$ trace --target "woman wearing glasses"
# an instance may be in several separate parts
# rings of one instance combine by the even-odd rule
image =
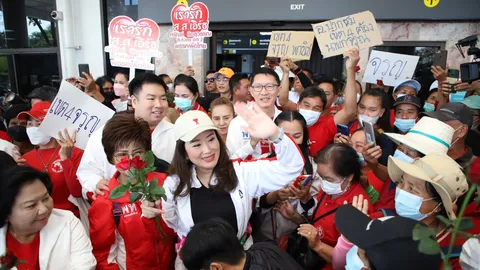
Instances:
[[[174,81],[175,103],[177,111],[181,114],[185,113],[187,111],[194,110],[198,110],[206,113],[205,109],[198,103],[199,95],[199,89],[198,84],[194,78],[183,74],[181,74],[176,77]]]

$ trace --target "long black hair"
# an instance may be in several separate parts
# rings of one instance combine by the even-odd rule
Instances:
[[[179,74],[174,80],[174,88],[179,85],[183,85],[194,95],[192,96],[197,96],[196,99],[200,98],[199,97],[199,87],[197,82],[194,78],[183,74]]]
[[[385,132],[391,132],[392,128],[390,124],[390,112],[386,106],[387,106],[388,98],[387,94],[381,89],[375,88],[371,89],[368,89],[362,94],[358,103],[360,103],[362,100],[364,96],[370,96],[378,98],[380,100],[381,108],[385,110],[384,114],[379,118],[377,122],[377,126]]]
[[[274,121],[278,127],[282,122],[288,121],[289,122],[298,121],[301,125],[303,129],[303,140],[299,147],[302,152],[303,156],[305,160],[305,170],[307,174],[313,174],[313,168],[311,163],[309,159],[308,150],[309,150],[308,146],[309,136],[307,125],[305,120],[303,116],[299,112],[295,111],[284,111],[278,115]]]

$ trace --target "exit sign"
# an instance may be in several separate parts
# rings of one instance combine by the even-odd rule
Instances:
[[[291,4],[290,6],[290,10],[304,10],[304,8],[305,4]]]

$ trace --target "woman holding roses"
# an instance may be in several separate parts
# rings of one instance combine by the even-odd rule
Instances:
[[[127,189],[122,190],[129,182],[134,183],[138,182],[140,177],[144,178],[148,183],[157,183],[160,187],[166,178],[166,174],[151,172],[148,160],[153,159],[151,152],[147,153],[151,148],[151,137],[148,123],[129,114],[117,114],[107,122],[103,131],[102,143],[109,163],[116,165],[117,171],[108,184],[109,190],[102,196],[96,197],[89,211],[90,231],[94,254],[97,260],[97,269],[172,269],[174,257],[174,244],[171,240],[176,238],[175,233],[159,218],[159,223],[162,233],[157,231],[157,223],[154,217],[146,218],[142,213],[139,198],[143,195],[138,192],[131,192]],[[132,179],[132,174],[136,174],[136,178]],[[139,173],[146,172],[142,177]]]
[[[283,133],[256,103],[251,110],[244,103],[236,105],[236,111],[249,125],[243,129],[252,137],[270,140],[274,145],[277,158],[263,159],[247,162],[239,160],[230,160],[226,147],[221,138],[217,129],[208,115],[200,111],[189,111],[183,114],[175,123],[174,130],[177,141],[175,153],[172,163],[171,174],[165,182],[165,191],[168,199],[162,202],[163,210],[153,208],[151,203],[142,205],[145,214],[150,216],[160,213],[168,225],[176,231],[182,242],[194,224],[217,217],[223,218],[231,224],[235,231],[239,240],[245,247],[249,247],[252,242],[248,221],[252,213],[252,199],[266,193],[280,189],[298,176],[304,167],[304,161],[302,155],[294,141]],[[272,83],[275,79],[274,75],[259,73],[254,76],[254,82]],[[179,258],[175,265],[177,269],[183,269],[183,264]]]

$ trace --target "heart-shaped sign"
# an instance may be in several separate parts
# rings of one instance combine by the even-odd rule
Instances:
[[[209,21],[209,11],[207,7],[204,3],[200,2],[196,2],[190,6],[183,4],[178,4],[173,7],[171,13],[171,18],[173,26],[173,30],[182,33],[187,38],[197,36],[194,34],[203,31],[208,31]]]
[[[158,24],[153,20],[146,18],[140,19],[136,22],[128,16],[118,16],[110,21],[109,28],[109,37],[111,41],[110,44],[114,43],[119,46],[133,47],[139,49],[153,49],[158,46],[158,41],[160,34],[160,30]],[[116,39],[113,43],[112,41]]]

